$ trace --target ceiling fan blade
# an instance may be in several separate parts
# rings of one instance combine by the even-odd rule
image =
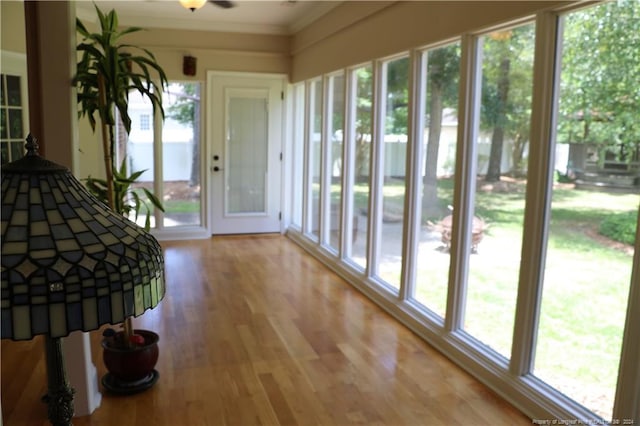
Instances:
[[[235,5],[232,1],[226,0],[209,0],[209,2],[214,4],[215,5],[225,9],[228,9],[234,7]]]

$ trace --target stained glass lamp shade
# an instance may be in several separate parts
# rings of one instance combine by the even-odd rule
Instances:
[[[35,139],[28,137],[25,157],[2,167],[1,276],[1,312],[0,325],[1,337],[16,340],[28,340],[41,333],[54,340],[77,330],[86,331],[94,330],[105,324],[117,324],[132,316],[138,316],[159,303],[165,294],[164,261],[161,248],[155,238],[132,222],[107,207],[88,192],[69,170],[39,156]]]

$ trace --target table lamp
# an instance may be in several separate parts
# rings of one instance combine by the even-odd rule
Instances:
[[[73,416],[73,392],[67,381],[60,339],[73,331],[92,331],[106,324],[117,324],[132,316],[138,316],[157,305],[165,294],[164,261],[161,248],[155,238],[134,223],[109,208],[88,192],[69,170],[40,156],[36,139],[29,135],[26,146],[26,156],[2,167],[1,254],[1,307],[0,328],[2,339],[29,340],[38,335],[44,335],[47,366],[48,390],[47,396],[49,421],[54,425],[69,425]]]

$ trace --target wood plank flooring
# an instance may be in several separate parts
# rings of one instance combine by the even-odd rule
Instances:
[[[531,421],[429,346],[285,237],[271,236],[215,237],[209,240],[164,243],[168,291],[160,306],[135,320],[135,327],[155,330],[160,336],[159,382],[152,389],[138,395],[123,397],[104,392],[101,406],[91,415],[74,419],[75,426],[230,425],[530,425]],[[47,425],[45,405],[39,401],[46,388],[42,340],[26,342],[1,341],[2,412],[5,426]],[[93,357],[100,376],[105,373],[99,348],[100,333],[92,332]]]

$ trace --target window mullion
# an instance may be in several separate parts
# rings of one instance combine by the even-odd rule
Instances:
[[[303,179],[302,202],[302,219],[301,223],[303,235],[312,233],[311,216],[311,205],[312,181],[311,177],[312,171],[311,156],[310,152],[312,148],[311,127],[311,109],[314,104],[314,99],[315,95],[311,89],[313,81],[306,81],[305,84],[303,135]]]
[[[538,15],[536,23],[536,38],[533,81],[536,88],[533,93],[532,104],[530,151],[529,155],[523,239],[518,291],[510,367],[511,374],[524,375],[531,371],[533,363],[542,292],[543,270],[547,241],[547,233],[553,181],[553,168],[555,124],[555,111],[557,104],[559,73],[559,42],[556,34],[560,34],[559,21],[555,13],[548,12]]]
[[[355,157],[355,145],[356,91],[357,86],[356,77],[356,72],[352,69],[345,70],[344,99],[343,144],[343,159],[342,188],[341,220],[343,233],[342,234],[340,256],[342,261],[351,256],[352,252],[354,207],[353,204]]]
[[[403,262],[399,296],[401,300],[406,300],[413,293],[412,288],[415,284],[417,247],[420,234],[421,222],[420,210],[421,206],[421,184],[422,177],[424,126],[425,102],[424,98],[426,81],[426,57],[423,52],[414,50],[410,57],[408,133],[405,184],[405,218],[403,230],[403,251],[402,256]]]
[[[154,179],[153,190],[155,194],[163,194],[164,179],[163,162],[163,139],[162,135],[163,131],[163,118],[158,108],[154,108],[153,121],[154,127],[153,137],[154,175]],[[154,208],[155,229],[160,229],[164,228],[164,214],[160,209]],[[159,198],[162,199],[161,195]]]
[[[330,226],[334,226],[330,222],[330,211],[331,205],[330,201],[331,171],[331,141],[329,133],[332,117],[333,93],[333,79],[326,75],[323,78],[322,90],[323,88],[321,123],[321,144],[320,195],[320,199],[319,208],[320,212],[319,229],[319,240],[321,245],[326,246],[330,246]]]
[[[372,145],[370,163],[370,192],[368,212],[369,216],[368,227],[368,233],[369,237],[367,249],[367,277],[378,275],[378,262],[381,240],[381,227],[378,218],[382,215],[383,187],[384,170],[382,170],[384,142],[384,128],[385,124],[383,107],[386,96],[386,85],[382,82],[386,81],[386,74],[384,64],[380,61],[375,61],[373,66],[372,115]]]
[[[640,362],[640,335],[637,330],[637,326],[640,322],[640,210],[638,215],[634,257],[631,276],[631,281],[625,325],[616,393],[612,419],[625,420],[640,419]]]
[[[476,36],[470,35],[464,35],[461,40],[462,52],[459,97],[458,134],[456,160],[454,194],[454,207],[452,225],[452,233],[450,255],[451,257],[447,303],[447,310],[445,318],[445,330],[454,331],[462,327],[466,295],[466,288],[471,240],[471,224],[473,213],[475,186],[477,171],[476,156],[481,90],[481,50]]]

